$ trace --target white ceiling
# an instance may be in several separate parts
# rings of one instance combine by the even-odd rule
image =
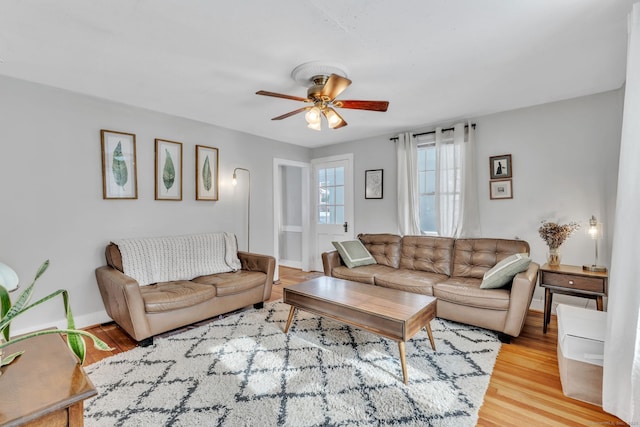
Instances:
[[[634,0],[245,0],[237,1],[187,0],[1,0],[0,5],[0,74],[209,123],[307,147],[313,147],[416,129],[480,115],[616,89],[625,82],[627,17]],[[353,84],[338,98],[390,101],[387,113],[340,109],[349,126],[336,130],[310,131],[301,113],[279,122],[269,119],[305,105],[300,102],[254,95],[258,89],[305,97],[307,91],[290,77],[292,69],[302,63],[319,60],[343,64]]]

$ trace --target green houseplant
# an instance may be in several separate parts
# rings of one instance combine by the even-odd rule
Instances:
[[[84,363],[86,352],[86,346],[83,336],[90,338],[94,342],[94,347],[100,350],[112,350],[108,345],[92,334],[85,331],[75,329],[75,325],[69,301],[69,296],[67,290],[58,290],[43,298],[31,304],[29,302],[32,296],[35,284],[39,277],[45,272],[49,265],[49,259],[40,266],[32,283],[19,295],[14,304],[12,304],[6,285],[0,276],[0,368],[13,362],[23,351],[17,352],[3,357],[2,350],[8,345],[45,334],[66,334],[66,341],[70,349],[77,357],[80,364]],[[10,335],[10,327],[11,321],[24,312],[55,297],[62,293],[67,324],[67,329],[54,329],[38,331],[22,335],[12,339]],[[14,285],[17,289],[17,277],[14,272],[2,264],[8,270],[13,274],[13,284],[7,284],[10,290]]]

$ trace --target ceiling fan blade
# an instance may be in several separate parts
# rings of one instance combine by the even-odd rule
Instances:
[[[281,120],[310,109],[314,107],[310,106],[307,106],[287,113],[280,116],[275,117],[270,120]]]
[[[338,129],[347,125],[347,123],[332,107],[328,107],[321,111],[327,120],[328,124],[331,129]]]
[[[375,111],[379,111],[383,112],[387,110],[389,103],[388,101],[377,101],[355,100],[341,100],[339,101],[334,101],[333,105],[340,108],[355,109]]]
[[[334,100],[341,93],[352,83],[349,79],[343,77],[336,74],[331,74],[329,78],[322,89],[321,94],[322,98],[326,97],[330,101]]]
[[[300,97],[283,94],[261,90],[255,93],[258,95],[261,95],[274,97],[293,100],[306,102],[310,102],[310,100],[309,99]]]

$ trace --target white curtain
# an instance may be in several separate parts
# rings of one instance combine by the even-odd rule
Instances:
[[[456,237],[475,237],[479,235],[479,215],[475,168],[474,127],[469,123],[467,127],[467,136],[465,140],[465,123],[457,123],[451,131],[442,132],[442,128],[436,128],[435,139],[437,162],[436,185],[437,190],[436,195],[437,228],[439,236]]]
[[[603,409],[617,416],[630,425],[640,425],[640,262],[640,221],[640,192],[638,168],[640,161],[640,72],[640,3],[635,3],[629,17],[629,32],[626,81],[618,179],[618,183],[609,289],[603,372]]]
[[[421,234],[420,228],[419,211],[419,192],[417,178],[417,142],[411,133],[398,134],[398,140],[396,144],[397,162],[397,195],[398,217],[399,232],[403,235],[417,235]]]

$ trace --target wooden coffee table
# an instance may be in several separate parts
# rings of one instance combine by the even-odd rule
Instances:
[[[435,352],[435,345],[429,322],[436,316],[436,298],[423,295],[324,276],[309,281],[283,288],[283,301],[291,306],[285,330],[287,334],[297,308],[345,323],[393,340],[398,342],[399,351],[404,383],[407,384],[408,378],[406,364],[405,343],[424,327],[427,331],[432,348]]]

